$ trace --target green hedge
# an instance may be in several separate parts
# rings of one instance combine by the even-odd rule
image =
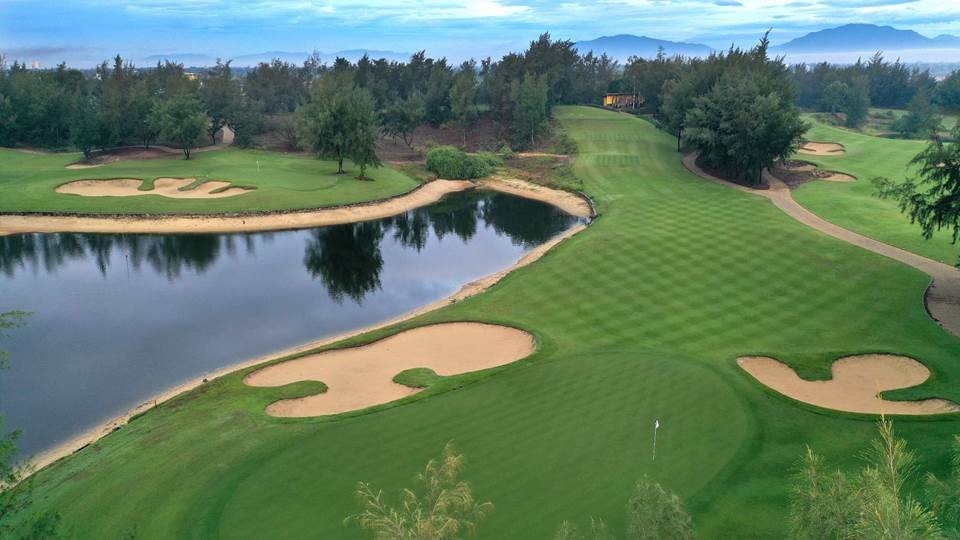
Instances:
[[[430,150],[426,157],[426,168],[444,179],[474,179],[489,176],[495,167],[501,165],[502,161],[496,155],[489,153],[469,154],[455,147],[449,146],[440,146]]]

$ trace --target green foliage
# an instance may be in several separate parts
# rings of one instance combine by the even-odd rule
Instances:
[[[894,199],[898,202],[900,211],[909,217],[912,223],[917,223],[921,226],[924,237],[930,239],[936,230],[947,229],[952,232],[952,239],[955,243],[960,237],[960,142],[947,143],[936,136],[924,151],[915,156],[910,165],[916,168],[918,176],[901,183],[882,177],[874,178],[873,182],[877,189],[876,194],[882,198]],[[954,137],[960,137],[960,127],[954,129]]]
[[[395,383],[414,388],[426,388],[434,384],[442,378],[431,369],[427,368],[414,368],[405,370],[398,374],[392,379]]]
[[[448,179],[471,179],[482,178],[490,175],[499,159],[492,154],[484,154],[484,156],[469,154],[455,147],[449,146],[438,146],[428,152],[426,158],[426,166],[428,170],[437,174],[439,178]]]
[[[534,146],[536,137],[546,128],[549,111],[549,88],[548,79],[543,76],[537,77],[528,73],[520,80],[513,81],[511,96],[515,106],[512,128],[514,143],[521,147]]]
[[[852,81],[851,85],[847,87],[843,102],[843,110],[846,114],[845,126],[851,128],[857,128],[863,125],[866,120],[869,113],[869,88],[868,83],[865,78],[861,77]]]
[[[217,59],[216,65],[208,70],[200,90],[200,97],[210,119],[207,131],[212,143],[216,144],[216,134],[231,121],[232,113],[240,112],[242,96],[239,82],[233,78],[230,63]]]
[[[466,145],[466,131],[477,116],[477,109],[475,101],[476,91],[476,75],[474,62],[464,62],[461,66],[455,77],[450,93],[451,113],[460,125],[463,136],[463,144]]]
[[[690,517],[679,497],[663,489],[661,485],[652,481],[645,476],[636,485],[632,496],[628,504],[628,531],[627,538],[634,540],[651,540],[663,538],[678,540],[692,539],[694,535]]]
[[[946,109],[953,111],[960,111],[960,70],[955,70],[937,85],[936,96],[936,100],[937,104]]]
[[[557,135],[554,137],[552,149],[555,153],[567,155],[575,155],[578,150],[578,146],[575,140],[564,131],[559,131]]]
[[[760,183],[762,170],[773,166],[775,161],[786,158],[793,153],[807,127],[802,121],[797,110],[778,93],[762,93],[762,84],[755,79],[755,75],[730,71],[725,74],[708,94],[694,99],[695,106],[687,114],[686,123],[688,127],[686,138],[700,154],[705,163],[735,178],[754,183]]]
[[[72,144],[83,153],[85,158],[90,158],[92,151],[101,141],[100,119],[98,112],[98,103],[95,96],[80,96],[72,116],[70,130]]]
[[[659,484],[645,476],[635,484],[633,493],[627,505],[627,530],[623,538],[631,540],[657,540],[661,539],[680,540],[690,540],[694,537],[691,518],[679,497],[667,491]],[[555,535],[553,540],[611,540],[615,538],[602,519],[591,518],[591,529],[585,534],[581,533],[576,526],[567,521],[563,522]]]
[[[931,502],[931,512],[937,516],[944,528],[944,532],[951,538],[960,538],[960,435],[955,435],[953,443],[951,462],[951,470],[945,478],[941,479],[932,473],[928,473],[927,478],[928,496]]]
[[[385,135],[393,137],[401,137],[405,144],[412,148],[414,130],[424,122],[424,106],[422,98],[418,95],[414,95],[406,99],[397,101],[381,111],[379,122]]]
[[[942,538],[942,532],[935,514],[910,495],[906,488],[916,474],[916,457],[906,447],[906,442],[895,437],[892,422],[882,419],[879,424],[880,438],[874,443],[868,456],[869,464],[859,474],[851,475],[838,471],[830,475],[822,471],[822,460],[809,449],[794,485],[791,519],[793,534],[799,538],[831,538],[864,539],[884,538],[899,539]]]
[[[366,167],[382,165],[375,152],[377,131],[372,99],[367,91],[353,87],[348,77],[324,79],[314,87],[310,102],[298,109],[297,131],[302,144],[314,152],[321,158],[334,159],[338,164],[337,174],[344,174],[343,159],[352,159],[360,168],[360,179],[365,178]]]
[[[161,138],[174,141],[182,148],[186,160],[190,158],[192,149],[197,143],[209,124],[209,119],[203,110],[201,102],[197,99],[187,94],[181,94],[164,101],[156,102],[152,113],[153,123],[157,128]]]
[[[493,504],[489,502],[477,502],[468,483],[460,479],[465,466],[465,457],[457,453],[452,443],[448,443],[444,448],[439,460],[430,460],[424,469],[416,478],[416,487],[402,490],[400,506],[391,506],[381,490],[376,490],[368,482],[360,482],[356,487],[355,495],[361,508],[360,512],[347,518],[344,523],[356,523],[360,528],[369,532],[376,540],[443,540],[476,535],[481,521],[493,511]]]
[[[930,100],[926,91],[920,91],[911,99],[907,113],[892,124],[893,129],[905,138],[915,138],[935,136],[941,128],[942,120]]]

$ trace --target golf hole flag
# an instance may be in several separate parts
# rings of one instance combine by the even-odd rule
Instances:
[[[657,432],[660,426],[660,424],[659,419],[656,419],[654,425],[653,449],[653,452],[652,459],[655,460],[656,454],[656,448]]]

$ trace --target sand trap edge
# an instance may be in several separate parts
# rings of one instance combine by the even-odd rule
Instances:
[[[326,388],[323,392],[286,398],[282,397],[275,399],[261,409],[264,414],[278,421],[333,421],[382,411],[461,388],[496,375],[501,370],[527,360],[539,352],[541,342],[536,333],[510,324],[475,320],[452,320],[434,322],[408,327],[401,326],[388,333],[376,331],[365,336],[357,336],[323,348],[300,351],[295,354],[248,367],[242,374],[242,383],[252,389],[281,391],[288,386],[306,381],[323,383]],[[475,327],[489,327],[494,330],[515,333],[519,339],[524,339],[523,351],[509,360],[499,363],[446,373],[444,369],[429,365],[423,360],[410,360],[402,366],[390,366],[375,376],[382,382],[387,381],[395,388],[402,388],[405,394],[364,406],[336,412],[317,414],[284,414],[282,410],[277,414],[278,404],[291,404],[325,395],[331,389],[323,379],[305,377],[298,380],[277,384],[253,384],[253,377],[284,364],[332,353],[350,353],[394,345],[390,342],[411,332],[425,331],[439,327],[464,325]],[[411,387],[393,381],[394,377],[404,371],[424,367],[433,370],[443,380],[464,376],[471,376],[469,380],[452,385],[434,385],[422,388]],[[369,371],[364,371],[365,376],[370,380]],[[361,337],[369,338],[362,341],[356,341]]]
[[[831,364],[831,377],[827,379],[810,380],[801,378],[792,366],[774,357],[763,355],[744,355],[736,358],[736,366],[767,391],[807,408],[815,410],[827,410],[844,414],[867,415],[937,416],[960,413],[960,404],[941,398],[930,398],[918,400],[888,400],[881,397],[884,392],[915,387],[927,382],[933,373],[925,364],[914,358],[900,354],[884,353],[860,353],[838,357]],[[844,362],[869,361],[882,358],[905,362],[908,368],[922,368],[923,375],[913,374],[918,379],[901,384],[887,382],[884,387],[876,386],[867,389],[851,386],[833,389],[834,396],[820,396],[817,402],[804,398],[803,394],[809,393],[815,387],[824,389],[823,395],[831,393],[830,386],[840,387],[839,380],[851,376],[838,374],[838,366],[843,366]],[[855,408],[846,407],[834,401],[851,397],[864,399],[864,394],[876,392],[867,406],[861,403]],[[792,379],[786,383],[802,385],[788,392],[774,386],[783,386],[783,381],[775,381],[778,375],[769,371],[777,371]],[[766,376],[759,375],[745,364],[749,362],[763,362],[769,365],[759,367],[768,371]],[[897,366],[892,366],[890,370],[895,370]]]

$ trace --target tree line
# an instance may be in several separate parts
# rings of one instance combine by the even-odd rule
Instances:
[[[531,145],[544,130],[554,104],[597,102],[620,70],[617,62],[606,56],[579,55],[570,41],[553,40],[545,33],[523,53],[511,53],[496,62],[490,58],[453,65],[444,58],[434,59],[419,51],[405,63],[365,57],[353,64],[342,58],[325,65],[315,53],[300,66],[279,60],[260,64],[242,76],[235,76],[229,62],[220,61],[199,73],[189,73],[182,64],[167,61],[142,69],[119,56],[89,72],[62,65],[50,70],[32,70],[18,61],[8,66],[0,60],[0,145],[61,149],[73,147],[90,156],[95,150],[127,145],[173,144],[183,149],[186,159],[206,135],[214,143],[221,128],[228,125],[236,134],[236,144],[249,145],[264,129],[279,132],[293,144],[340,161],[347,157],[363,167],[379,164],[369,142],[381,134],[401,138],[409,145],[417,126],[454,123],[465,135],[482,110],[494,117],[503,138],[519,149]]]

